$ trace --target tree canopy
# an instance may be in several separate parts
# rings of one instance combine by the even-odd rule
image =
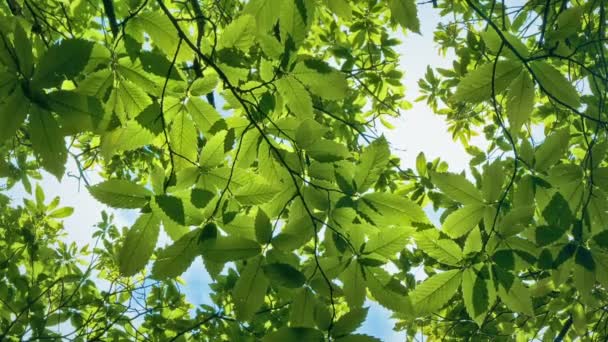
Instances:
[[[608,184],[606,2],[601,0],[435,0],[418,3],[413,0],[124,0],[7,0],[0,4],[0,307],[0,340],[283,341],[378,341],[356,331],[368,318],[368,303],[374,302],[391,311],[396,327],[410,339],[495,341],[608,340]],[[402,35],[420,34],[419,8],[430,7],[442,18],[431,35],[440,53],[454,56],[450,68],[427,67],[418,98],[447,120],[452,137],[473,157],[466,172],[456,173],[443,161],[419,154],[413,167],[401,165],[379,127],[390,128],[390,118],[408,114],[402,71],[426,66],[401,64],[396,48]],[[64,219],[80,208],[61,207],[61,198],[45,199],[45,188],[35,184],[44,172],[64,179],[68,159],[74,162],[85,189],[104,206],[138,212],[130,227],[117,227],[111,214],[103,212],[96,227],[86,227],[97,243],[83,247],[65,242]],[[211,305],[193,306],[181,291],[182,275],[199,256],[212,279]],[[20,184],[30,195],[20,204],[10,200],[10,190]],[[482,148],[470,142],[474,135],[483,135],[490,143]],[[87,177],[92,171],[103,180],[92,183]]]

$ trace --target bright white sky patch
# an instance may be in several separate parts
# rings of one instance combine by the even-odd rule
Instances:
[[[421,35],[410,33],[406,36],[400,35],[403,42],[397,49],[400,54],[400,68],[405,73],[404,82],[406,89],[406,99],[413,104],[413,108],[402,112],[402,116],[389,121],[394,125],[396,129],[383,131],[394,150],[391,152],[401,158],[402,166],[414,168],[416,157],[420,151],[424,152],[428,161],[438,157],[447,162],[451,171],[458,172],[467,169],[471,157],[460,143],[453,141],[443,116],[435,115],[425,101],[414,102],[415,99],[421,95],[418,85],[418,80],[423,78],[428,66],[450,69],[454,55],[442,56],[432,38],[435,27],[440,20],[438,13],[429,5],[419,6],[419,14],[421,25]],[[471,144],[484,149],[487,145],[487,141],[480,135],[471,139]]]

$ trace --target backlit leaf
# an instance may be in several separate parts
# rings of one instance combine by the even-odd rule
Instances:
[[[171,245],[161,250],[158,254],[152,268],[152,277],[155,279],[164,279],[178,276],[185,272],[199,254],[198,242],[201,231],[198,229],[189,232],[181,237],[181,238]]]
[[[413,0],[389,0],[388,4],[390,8],[393,19],[399,23],[404,29],[408,29],[416,33],[420,33],[420,23],[418,17],[416,2]]]
[[[441,230],[452,238],[457,238],[467,233],[472,229],[475,228],[482,218],[484,214],[485,206],[477,204],[468,205],[461,208],[450,214],[446,219]]]
[[[474,204],[483,202],[482,196],[480,191],[462,175],[450,173],[432,173],[431,178],[435,185],[444,193],[451,198],[464,204]]]
[[[116,208],[141,208],[148,202],[153,194],[151,191],[142,186],[126,180],[112,179],[89,187],[88,190],[93,197],[99,201],[109,206]]]
[[[494,69],[494,63],[485,64],[468,73],[461,81],[458,86],[453,98],[456,101],[470,102],[475,103],[490,99],[493,87],[495,94],[501,93],[521,71],[523,67],[519,62],[508,60],[502,60],[497,63]]]
[[[157,240],[160,227],[160,218],[152,213],[147,213],[141,215],[130,229],[120,250],[119,257],[119,269],[121,273],[126,276],[130,276],[135,274],[142,269],[146,265],[152,254],[156,245]]]
[[[49,172],[54,175],[57,179],[61,179],[65,171],[65,164],[67,160],[67,151],[64,140],[57,122],[51,113],[36,106],[32,106],[29,118],[30,141],[39,163]]]
[[[462,276],[462,271],[455,269],[436,274],[427,279],[420,284],[410,293],[414,306],[418,314],[426,314],[434,312],[438,310],[446,304],[456,293],[461,282]]]
[[[262,257],[257,258],[249,261],[241,273],[236,283],[232,293],[235,304],[235,311],[238,319],[245,321],[251,319],[257,310],[262,306],[269,283],[262,269]]]

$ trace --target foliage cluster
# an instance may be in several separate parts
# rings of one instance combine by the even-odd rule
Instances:
[[[0,194],[0,340],[153,340],[374,341],[378,339],[355,332],[367,318],[367,299],[392,311],[398,329],[411,338],[489,340],[608,339],[608,189],[606,90],[606,2],[598,0],[496,2],[488,0],[437,0],[417,5],[414,0],[191,0],[170,2],[165,0],[8,0],[0,5],[0,171],[5,186]],[[448,164],[419,154],[414,168],[404,169],[377,128],[410,107],[404,97],[396,31],[420,33],[419,7],[430,6],[443,17],[433,34],[440,51],[456,56],[450,69],[428,67],[418,99],[446,118],[451,134],[473,155],[468,175],[449,172]],[[93,232],[96,246],[80,248],[63,243],[63,220],[73,209],[59,206],[60,198],[46,201],[43,189],[31,185],[43,169],[61,180],[70,157],[92,197],[112,208],[138,210],[138,217],[129,229],[116,227],[106,213]],[[180,291],[180,277],[199,256],[212,279],[212,305],[192,306]],[[34,196],[17,207],[5,194],[18,183]],[[484,134],[490,145],[483,150],[468,143],[474,134]],[[430,207],[442,215],[435,226],[422,209]],[[97,172],[105,181],[89,185],[86,172]],[[429,277],[419,282],[413,275],[422,269]],[[161,247],[161,230],[171,242]]]

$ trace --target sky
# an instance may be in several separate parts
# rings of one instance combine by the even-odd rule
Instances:
[[[403,42],[398,48],[401,58],[401,68],[405,75],[406,98],[413,104],[413,108],[407,111],[402,111],[403,116],[389,121],[396,127],[392,130],[381,130],[393,148],[393,154],[401,158],[403,167],[414,167],[417,154],[422,150],[429,160],[439,157],[450,165],[450,171],[459,172],[467,168],[470,157],[465,151],[462,145],[453,141],[442,116],[435,115],[424,102],[413,102],[419,95],[417,80],[423,77],[428,64],[434,67],[449,67],[452,59],[440,55],[432,37],[434,28],[439,21],[439,14],[429,4],[419,6],[419,16],[421,24],[421,34],[400,35]],[[93,243],[92,234],[94,225],[101,220],[101,209],[114,213],[116,226],[130,226],[137,216],[137,210],[113,210],[97,202],[75,178],[65,176],[61,182],[45,172],[40,184],[45,191],[47,200],[59,195],[63,206],[70,206],[75,208],[74,214],[65,220],[68,241],[74,241],[80,246]],[[383,341],[394,342],[405,340],[404,334],[392,331],[393,322],[390,318],[390,312],[369,301],[365,304],[370,307],[367,321],[357,332],[377,337]],[[182,288],[188,299],[193,304],[212,304],[208,296],[210,279],[204,269],[201,259],[197,259],[182,277],[187,285]],[[20,185],[12,189],[9,194],[15,204],[19,203],[26,193]],[[93,171],[86,175],[92,185],[102,180]],[[70,159],[67,166],[68,172],[77,170],[75,163]],[[474,143],[483,148],[487,143],[481,138],[475,138]],[[161,239],[161,244],[170,242],[166,237]]]

